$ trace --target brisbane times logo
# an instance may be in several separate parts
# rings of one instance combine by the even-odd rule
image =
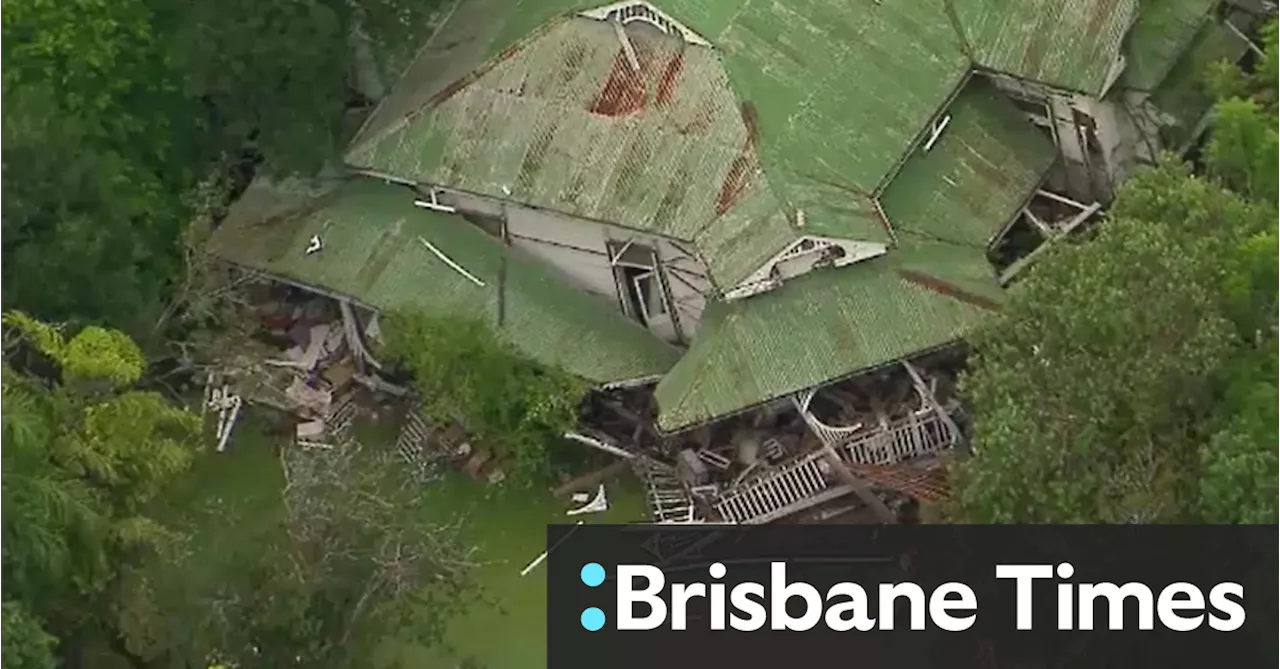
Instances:
[[[620,631],[666,630],[805,631],[821,628],[839,632],[906,629],[962,632],[971,628],[978,618],[979,601],[971,586],[954,580],[926,589],[913,582],[866,584],[845,581],[823,588],[789,577],[787,562],[770,562],[767,583],[748,581],[728,582],[728,567],[718,562],[708,565],[704,579],[670,583],[662,569],[652,565],[624,564],[613,566],[616,595],[611,613],[598,606],[585,607],[580,614],[581,628],[593,632],[608,628]],[[1075,566],[1066,563],[994,565],[994,579],[1014,592],[1016,630],[1051,624],[1064,631],[1165,629],[1180,633],[1205,628],[1226,633],[1240,629],[1245,621],[1244,586],[1237,582],[1219,582],[1206,591],[1191,582],[1174,582],[1155,588],[1139,582],[1074,582]],[[605,566],[591,561],[580,569],[580,581],[591,589],[600,588],[611,576]],[[1056,615],[1052,621],[1033,620],[1033,599],[1050,596]]]

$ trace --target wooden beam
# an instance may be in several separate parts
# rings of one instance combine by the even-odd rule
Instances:
[[[1244,42],[1250,51],[1260,58],[1266,58],[1265,52],[1259,47],[1235,25],[1230,20],[1224,19],[1222,22],[1227,29]]]
[[[871,489],[870,485],[851,471],[830,445],[824,445],[822,448],[825,460],[832,468],[835,474],[866,504],[874,511],[883,524],[897,524],[897,517]]]
[[[998,278],[1002,286],[1006,286],[1019,274],[1031,264],[1053,244],[1070,234],[1101,209],[1101,205],[1095,202],[1086,207],[1055,234],[1047,239],[1025,256],[1012,263]]]
[[[916,389],[930,406],[935,411],[951,433],[955,442],[959,442],[961,438],[961,432],[949,414],[937,399],[914,365],[904,359],[902,363],[911,377]]]
[[[595,438],[573,432],[566,432],[563,436],[568,439],[582,443],[623,458],[630,459],[634,459],[636,455],[623,449]]]
[[[1080,210],[1086,209],[1089,206],[1082,203],[1061,195],[1042,189],[1037,189],[1036,194],[1046,198],[1054,200],[1061,203],[1066,204]]]
[[[553,497],[561,498],[570,495],[571,493],[594,488],[603,482],[615,477],[629,469],[631,463],[625,459],[620,459],[607,466],[575,478],[552,490]]]
[[[1045,238],[1050,238],[1053,234],[1053,230],[1032,212],[1028,209],[1024,209],[1023,213],[1027,219],[1041,234]]]

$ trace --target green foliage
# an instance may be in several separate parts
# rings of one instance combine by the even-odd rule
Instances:
[[[128,388],[140,375],[143,362],[135,344],[120,333],[99,328],[86,329],[67,340],[59,329],[18,313],[6,313],[3,322],[59,367],[53,383],[3,367],[3,518],[3,565],[6,593],[46,620],[56,621],[59,636],[72,636],[96,614],[94,609],[124,566],[168,536],[167,530],[144,512],[161,488],[187,467],[200,434],[199,418],[152,393]]]
[[[587,389],[584,383],[562,371],[544,368],[520,356],[495,336],[483,322],[433,318],[411,312],[389,315],[385,325],[387,355],[401,362],[412,375],[427,417],[440,421],[459,420],[475,437],[515,459],[517,471],[525,481],[542,480],[553,472],[557,458],[555,447],[563,442],[563,434],[577,427],[579,404]]]
[[[977,522],[1277,522],[1277,216],[1275,23],[1265,31],[1269,54],[1253,77],[1221,69],[1210,79],[1221,96],[1204,162],[1209,179],[1196,177],[1171,160],[1136,176],[1119,192],[1107,220],[1093,239],[1051,250],[1012,292],[1004,311],[974,340],[976,351],[962,386],[975,413],[974,457],[956,468],[957,504],[961,517]]]
[[[1247,441],[1261,432],[1251,419],[1242,425],[1231,416],[1253,415],[1268,390],[1250,384],[1243,392],[1249,403],[1220,399],[1236,368],[1255,349],[1246,327],[1275,313],[1254,311],[1259,303],[1274,303],[1274,281],[1269,299],[1254,277],[1268,274],[1256,248],[1276,219],[1273,207],[1251,204],[1207,181],[1190,176],[1180,165],[1168,163],[1134,177],[1117,198],[1112,215],[1094,239],[1052,250],[1014,291],[1002,314],[975,339],[976,354],[962,386],[975,412],[975,457],[957,469],[960,506],[969,519],[984,522],[1149,522],[1189,520],[1213,511],[1212,519],[1242,518],[1221,516],[1222,503],[1202,508],[1196,497],[1241,481],[1245,464],[1262,466],[1249,476],[1276,479],[1275,442]],[[1262,498],[1271,493],[1256,488],[1238,491],[1239,496]],[[1275,272],[1275,246],[1271,246],[1270,272]],[[1273,503],[1253,516],[1275,513]],[[1214,435],[1226,415],[1225,433]]]
[[[1262,29],[1264,54],[1253,73],[1247,75],[1228,63],[1219,63],[1209,73],[1210,87],[1218,98],[1206,153],[1206,162],[1209,173],[1219,178],[1226,186],[1247,197],[1266,202],[1275,202],[1280,194],[1277,189],[1278,174],[1275,156],[1280,149],[1277,131],[1277,22],[1273,20]]]
[[[53,669],[57,665],[52,652],[57,641],[43,629],[39,620],[32,616],[21,603],[14,601],[3,601],[3,630],[1,635],[4,649],[0,653],[0,666],[4,669]]]
[[[180,272],[182,231],[191,214],[183,197],[206,173],[263,159],[271,170],[312,172],[335,155],[350,128],[346,107],[353,96],[347,84],[358,65],[351,46],[357,32],[383,52],[410,50],[431,26],[428,17],[438,3],[401,0],[276,0],[271,2],[202,0],[180,3],[163,0],[12,0],[3,6],[3,163],[3,295],[5,308],[20,308],[46,319],[107,323],[137,336],[151,331]]]
[[[245,537],[244,521],[209,489],[200,490],[211,506],[187,517],[190,534],[173,542],[157,559],[130,571],[123,584],[117,622],[127,648],[153,666],[196,666],[212,661],[239,666],[339,668],[376,665],[370,659],[386,638],[404,634],[427,642],[440,639],[446,622],[473,594],[467,557],[454,527],[438,525],[439,510],[428,509],[419,488],[406,480],[402,463],[384,451],[326,452],[292,450],[284,455],[289,483],[287,528],[273,525]]]
[[[1277,411],[1280,399],[1275,380],[1280,373],[1276,359],[1277,341],[1273,332],[1268,340],[1261,342],[1255,355],[1240,356],[1229,374],[1230,381],[1218,423],[1221,427],[1200,450],[1200,480],[1198,486],[1198,513],[1204,520],[1221,523],[1275,523],[1277,518],[1277,499],[1280,495],[1276,444],[1280,443],[1277,425],[1280,421]]]
[[[1182,240],[1168,228],[1137,219],[1118,218],[1108,222],[1094,242],[1053,250],[1017,290],[999,318],[974,340],[977,352],[963,387],[975,411],[975,457],[961,472],[962,504],[973,519],[988,522],[1125,522],[1135,516],[1142,521],[1166,519],[1177,512],[1178,474],[1188,456],[1177,448],[1209,390],[1198,383],[1223,359],[1228,324],[1213,315],[1213,300],[1202,277],[1213,270],[1192,242]]]
[[[56,430],[50,401],[33,384],[25,383],[6,368],[3,386],[3,411],[0,415],[3,426],[3,567],[7,593],[40,595],[46,588],[78,578],[85,580],[84,574],[95,574],[101,563],[86,549],[96,541],[106,520],[90,486],[61,467],[51,456]]]
[[[177,89],[177,76],[166,64],[146,1],[20,0],[3,5],[4,164],[3,201],[5,306],[21,306],[44,317],[106,319],[128,326],[141,319],[159,303],[164,284],[176,269],[174,240],[182,217],[178,198],[193,152],[174,141],[195,136],[190,125],[199,109]]]

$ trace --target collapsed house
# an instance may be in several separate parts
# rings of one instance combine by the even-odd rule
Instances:
[[[1202,130],[1210,102],[1189,74],[1206,61],[1244,56],[1260,9],[1209,0],[947,1],[893,5],[871,0],[832,3],[620,2],[602,6],[567,0],[461,0],[349,145],[341,179],[253,183],[217,229],[211,248],[229,262],[370,312],[408,308],[485,322],[524,355],[610,389],[651,388],[655,427],[664,445],[651,455],[592,436],[584,437],[628,454],[648,488],[655,520],[670,522],[768,523],[852,494],[874,509],[884,505],[871,488],[906,490],[920,500],[945,495],[935,459],[961,440],[953,400],[937,391],[939,379],[909,361],[954,345],[1001,302],[1002,288],[1026,263],[996,272],[989,251],[1017,225],[1054,240],[1096,217],[1124,176],[1165,148],[1186,149]],[[761,409],[794,417],[805,438],[761,444],[749,459],[689,445],[690,430]],[[892,372],[909,395],[851,418],[820,409],[836,387]]]

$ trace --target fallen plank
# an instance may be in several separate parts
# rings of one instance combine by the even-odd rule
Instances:
[[[593,489],[600,484],[630,469],[630,462],[624,459],[620,459],[605,467],[575,478],[552,490],[552,496],[558,498],[566,497],[577,491]]]

